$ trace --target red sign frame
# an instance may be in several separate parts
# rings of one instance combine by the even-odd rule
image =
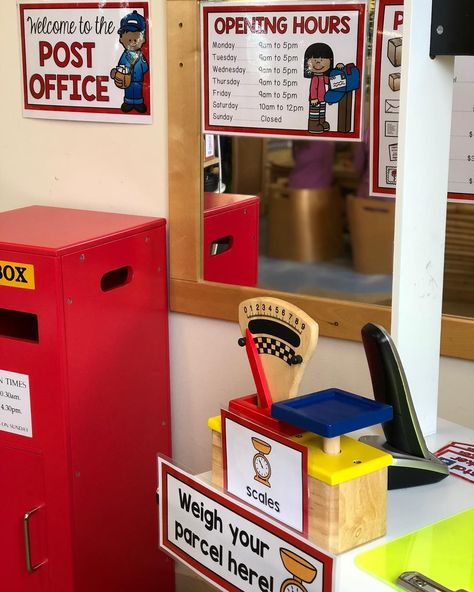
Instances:
[[[56,105],[41,105],[29,103],[28,98],[27,66],[25,36],[25,23],[24,14],[25,10],[69,9],[97,9],[118,8],[143,9],[148,28],[150,27],[149,8],[148,0],[143,1],[135,0],[123,2],[110,2],[106,1],[87,2],[41,2],[23,3],[18,5],[20,21],[21,52],[23,84],[23,108],[29,111],[33,110],[55,112],[112,114],[124,116],[120,108],[92,107],[76,107]],[[151,85],[149,81],[143,88],[143,94],[145,102],[148,106],[148,115],[151,111]],[[149,48],[149,40],[143,47],[143,54],[147,62],[150,63]]]
[[[385,18],[385,9],[390,6],[397,6],[404,7],[404,0],[379,0],[378,5],[377,21],[374,24],[373,42],[372,49],[373,53],[372,80],[373,87],[371,91],[371,104],[372,114],[370,138],[371,148],[371,172],[371,184],[372,192],[377,195],[383,197],[395,198],[396,192],[396,187],[392,188],[388,187],[380,187],[379,182],[380,124],[379,126],[381,105],[380,100],[381,71],[383,26]],[[459,202],[463,201],[470,202],[474,201],[474,194],[447,192],[447,199]]]
[[[374,24],[374,29],[372,50],[373,52],[372,59],[374,64],[373,69],[372,81],[373,89],[371,93],[373,114],[371,137],[372,157],[371,161],[372,168],[371,172],[372,182],[372,188],[374,193],[383,194],[389,197],[394,197],[396,189],[380,187],[378,183],[379,157],[380,152],[379,145],[379,136],[380,132],[379,123],[381,70],[383,26],[385,15],[385,10],[387,6],[403,6],[403,0],[379,0],[378,9],[378,20]]]
[[[347,4],[333,3],[283,5],[278,4],[272,5],[253,5],[235,6],[231,4],[227,7],[219,6],[203,6],[202,36],[203,41],[202,46],[204,68],[202,74],[203,96],[203,133],[220,133],[230,135],[234,134],[247,135],[255,135],[336,140],[361,140],[362,127],[361,123],[362,117],[362,98],[364,91],[364,83],[363,76],[361,76],[361,86],[355,94],[354,132],[329,132],[317,136],[305,130],[277,129],[271,129],[260,127],[239,127],[216,125],[211,124],[209,120],[209,61],[208,46],[209,40],[207,15],[214,13],[241,12],[247,15],[253,12],[276,12],[297,11],[312,13],[316,6],[318,11],[327,11],[331,12],[347,10],[358,11],[360,15],[359,21],[362,25],[358,29],[357,48],[357,64],[365,64],[365,47],[367,24],[367,4],[355,1]]]
[[[225,409],[221,410],[222,439],[224,487],[227,493],[228,484],[227,481],[227,455],[225,454],[227,442],[225,419],[229,419],[266,438],[272,439],[283,445],[302,453],[301,454],[302,492],[303,528],[302,533],[307,535],[308,531],[308,448],[279,434]]]
[[[197,561],[194,557],[186,553],[170,541],[168,534],[167,510],[168,506],[168,480],[169,476],[193,489],[201,494],[226,508],[238,516],[243,518],[300,550],[323,564],[324,568],[322,576],[322,592],[332,592],[333,586],[334,561],[332,557],[319,550],[290,531],[284,528],[254,509],[251,509],[209,486],[176,467],[163,457],[158,457],[159,463],[159,515],[161,528],[160,537],[160,549],[178,559],[206,578],[229,592],[239,592],[241,590]]]

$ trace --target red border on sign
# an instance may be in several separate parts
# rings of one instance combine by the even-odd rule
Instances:
[[[460,448],[466,447],[465,449],[469,452],[474,453],[474,444],[467,443],[456,441],[454,441],[450,443],[450,444]]]
[[[443,454],[447,452],[451,452],[465,458],[467,462],[468,461],[472,461],[472,453],[466,450],[463,450],[459,453],[452,450],[452,447],[456,447],[455,442],[451,442],[438,450],[434,454],[438,459],[444,462],[442,458]],[[471,484],[474,484],[473,480],[459,473],[451,472],[450,467],[452,465],[447,465],[449,470],[449,475],[455,477],[460,478],[466,481]]]
[[[265,520],[260,514],[234,502],[216,490],[195,479],[191,476],[179,470],[164,459],[160,457],[160,515],[162,535],[162,540],[159,547],[175,556],[209,579],[230,592],[240,592],[240,589],[201,564],[193,557],[172,543],[168,537],[167,507],[168,503],[168,475],[172,477],[239,516],[254,524],[307,554],[323,564],[323,579],[322,592],[332,592],[333,559],[309,544],[297,538],[270,521]]]
[[[373,24],[375,33],[372,51],[372,58],[374,61],[373,78],[372,82],[373,86],[372,98],[373,104],[373,119],[372,123],[373,129],[371,133],[373,140],[372,177],[372,192],[383,194],[389,197],[394,197],[396,190],[391,188],[380,187],[379,182],[380,125],[380,91],[381,69],[381,57],[383,41],[383,28],[385,17],[385,11],[388,6],[403,6],[403,0],[379,0],[377,22]]]
[[[148,110],[144,113],[133,112],[123,113],[120,108],[92,107],[79,107],[55,105],[41,105],[28,103],[27,71],[24,20],[24,10],[47,9],[79,9],[88,8],[103,9],[112,8],[143,8],[144,14],[147,25],[147,42],[143,48],[143,54],[148,63],[150,64],[149,57],[150,24],[149,17],[148,2],[141,2],[137,1],[127,2],[106,2],[100,2],[42,3],[19,4],[21,37],[21,46],[23,77],[24,109],[29,110],[52,111],[77,113],[99,113],[118,114],[125,117],[130,116],[145,116],[150,115],[151,111],[150,98],[150,79],[151,65],[150,65],[148,82],[143,85],[144,89],[144,99]]]
[[[383,41],[383,27],[385,19],[385,11],[388,6],[404,6],[404,0],[379,0],[377,21],[374,25],[374,30],[373,57],[374,61],[373,76],[373,90],[371,98],[373,103],[372,107],[373,113],[373,119],[372,123],[373,129],[371,132],[372,138],[372,160],[371,164],[372,168],[371,174],[372,178],[372,192],[386,196],[395,198],[396,192],[396,188],[382,187],[379,184],[379,164],[380,142],[380,91],[381,69],[381,57]],[[461,201],[474,201],[474,195],[470,194],[449,192],[446,197],[450,200]]]
[[[355,104],[354,131],[345,133],[328,131],[324,133],[324,138],[361,139],[361,120],[362,116],[361,105],[364,88],[364,70],[362,66],[365,62],[364,54],[366,31],[366,5],[358,3],[343,4],[285,5],[265,6],[251,5],[222,7],[203,6],[203,23],[201,23],[203,34],[204,72],[202,73],[204,90],[204,98],[203,96],[205,127],[203,133],[211,132],[235,133],[246,134],[303,137],[315,139],[315,135],[305,130],[279,129],[270,129],[259,127],[247,127],[217,126],[209,123],[209,67],[208,44],[208,14],[215,13],[245,12],[247,14],[254,12],[314,12],[315,10],[333,12],[338,11],[359,12],[357,43],[357,53],[356,64],[361,70],[361,86],[355,93]],[[316,139],[322,139],[318,135]]]
[[[226,490],[228,486],[227,479],[226,428],[225,420],[228,419],[264,437],[275,441],[301,453],[302,491],[302,507],[303,515],[302,519],[303,529],[303,534],[307,535],[308,529],[308,448],[266,428],[227,410],[221,409],[222,440],[224,485],[225,492],[232,496],[232,494]],[[258,507],[251,504],[247,504],[253,508]],[[282,521],[287,527],[292,528],[292,527]],[[270,516],[278,521],[278,519],[272,515]],[[246,503],[244,499],[240,501]]]

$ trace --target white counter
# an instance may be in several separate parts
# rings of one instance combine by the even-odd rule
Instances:
[[[335,556],[335,586],[332,592],[393,592],[393,588],[357,567],[354,559],[360,554],[373,548],[468,509],[474,506],[474,485],[460,478],[451,475],[437,483],[428,485],[396,490],[388,492],[387,511],[387,534],[383,537],[339,555]],[[439,418],[437,435],[426,437],[427,448],[434,453],[453,440],[474,443],[474,431]],[[351,437],[358,438],[364,434],[382,433],[378,425],[366,430],[349,434]],[[199,475],[199,479],[211,485],[211,472]]]
[[[388,492],[387,516],[387,535],[336,557],[336,586],[334,592],[385,592],[394,589],[355,566],[355,557],[363,552],[428,525],[473,507],[474,503],[474,485],[460,478],[451,475],[445,479],[435,484],[391,491]],[[431,452],[435,452],[451,441],[460,441],[474,443],[474,431],[441,419],[439,419],[437,434],[426,438],[427,447]]]

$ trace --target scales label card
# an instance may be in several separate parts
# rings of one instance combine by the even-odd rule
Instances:
[[[117,2],[110,1],[92,2],[84,1],[31,3],[23,0],[19,4],[24,96],[23,113],[25,117],[117,122],[124,123],[151,123],[149,27],[149,10],[148,1]]]
[[[371,99],[371,159],[370,194],[376,196],[395,196],[396,188],[398,156],[398,126],[400,103],[400,88],[403,41],[403,25],[404,11],[403,0],[380,0],[377,5],[375,17],[373,49]],[[448,196],[451,201],[474,201],[474,57],[457,56],[455,62],[455,70],[453,100]]]
[[[32,427],[30,397],[29,376],[0,369],[0,430],[27,437],[32,437]]]
[[[225,410],[221,410],[224,474],[224,484],[226,491],[293,528],[300,531],[307,531],[307,508],[308,494],[307,471],[307,448]]]
[[[35,290],[35,284],[34,265],[8,261],[0,261],[0,286],[12,287]]]
[[[202,55],[203,129],[204,133],[222,133],[230,135],[275,136],[290,138],[311,137],[321,139],[359,140],[361,136],[363,83],[364,78],[366,23],[366,0],[359,2],[332,3],[320,2],[292,4],[250,5],[203,3],[201,13]]]
[[[218,491],[179,469],[163,459],[159,457],[160,548],[187,565],[220,590],[227,591],[260,592],[331,592],[333,588],[333,556],[319,550],[301,537],[258,512],[245,506],[233,498]]]

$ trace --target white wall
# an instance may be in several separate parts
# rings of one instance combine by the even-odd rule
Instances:
[[[168,208],[167,187],[166,71],[164,10],[162,0],[151,0],[154,124],[145,126],[137,125],[103,124],[23,119],[21,113],[21,72],[16,7],[16,0],[3,1],[0,28],[3,48],[8,48],[8,60],[0,60],[0,80],[8,81],[8,93],[1,94],[0,171],[0,211],[33,204],[53,205],[167,217]],[[217,414],[221,405],[233,397],[253,392],[253,384],[243,351],[236,343],[239,332],[236,324],[176,314],[170,317],[171,339],[171,370],[174,456],[177,460],[192,471],[206,470],[210,465],[210,439],[206,425],[208,416]],[[355,343],[321,338],[317,352],[302,383],[301,393],[310,392],[324,387],[336,386],[362,394],[371,394],[370,380],[362,346]],[[441,364],[440,387],[440,416],[474,428],[474,363],[444,358]],[[142,171],[141,180],[137,179],[123,162],[125,147],[132,144],[137,147],[137,157]]]

